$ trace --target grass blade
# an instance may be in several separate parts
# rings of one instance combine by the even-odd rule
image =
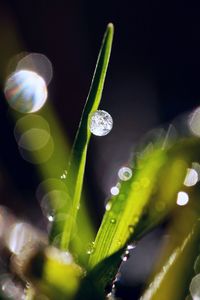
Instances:
[[[89,266],[92,268],[100,263],[107,257],[124,248],[129,241],[139,239],[146,232],[162,221],[167,214],[175,207],[177,194],[183,188],[183,183],[187,169],[193,161],[199,158],[199,145],[200,143],[198,139],[190,139],[177,142],[174,146],[167,150],[154,146],[154,150],[147,154],[141,159],[135,163],[135,173],[129,181],[122,183],[120,194],[111,199],[110,208],[105,214],[94,244],[94,250],[90,257]],[[108,265],[106,270],[104,269],[105,274],[110,273]],[[118,263],[122,260],[119,255]]]
[[[114,29],[112,24],[108,24],[107,28],[100,51],[91,86],[87,100],[83,112],[81,120],[77,134],[75,140],[72,151],[66,180],[66,184],[68,189],[72,204],[70,212],[70,218],[67,219],[63,225],[62,236],[60,246],[63,249],[67,249],[69,246],[71,235],[79,206],[80,201],[83,182],[83,178],[85,169],[87,150],[91,134],[88,127],[88,120],[89,114],[97,110],[101,99],[103,89],[112,46],[113,36]],[[53,228],[53,234],[57,231]],[[56,220],[54,226],[56,228]]]

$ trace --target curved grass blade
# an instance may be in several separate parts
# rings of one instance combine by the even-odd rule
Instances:
[[[87,150],[91,134],[88,127],[88,118],[91,113],[97,110],[101,99],[103,89],[112,46],[113,36],[114,29],[112,24],[109,24],[105,33],[94,74],[94,75],[89,93],[83,112],[81,120],[79,127],[72,150],[71,157],[69,164],[68,172],[66,180],[66,184],[68,189],[71,200],[72,206],[69,215],[71,216],[65,222],[64,227],[62,231],[62,236],[60,246],[63,249],[67,249],[69,246],[71,235],[73,230],[74,222],[76,219],[77,213],[79,206],[83,182],[83,179],[86,161]],[[52,231],[53,235],[57,230],[55,229],[56,225],[56,220]],[[55,238],[51,235],[51,239]]]
[[[94,250],[90,257],[89,266],[91,268],[101,263],[107,257],[120,250],[125,248],[128,242],[139,239],[146,232],[163,220],[176,204],[177,193],[184,188],[183,183],[187,169],[193,161],[199,159],[199,151],[200,141],[197,139],[187,139],[189,140],[180,141],[168,150],[163,150],[158,146],[149,153],[146,153],[144,157],[136,162],[134,174],[132,178],[127,182],[123,182],[121,188],[119,195],[112,198],[109,205],[109,209],[105,214],[94,245]],[[106,279],[107,274],[114,275],[107,264],[107,271],[105,266],[104,270]],[[122,257],[118,256],[118,265]]]

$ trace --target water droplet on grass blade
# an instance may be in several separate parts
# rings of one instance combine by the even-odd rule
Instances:
[[[93,253],[94,253],[95,247],[94,246],[94,242],[93,242],[91,243],[90,243],[87,250],[87,254],[89,254],[89,255]]]
[[[123,167],[119,169],[118,174],[119,178],[123,181],[128,181],[132,176],[132,170],[130,168],[126,167]]]
[[[110,114],[103,110],[98,110],[94,112],[89,116],[89,128],[91,132],[92,133],[97,136],[104,136],[108,134],[111,130],[113,126],[113,120]]]
[[[117,186],[113,186],[110,190],[111,194],[114,196],[118,195],[119,193],[119,188]]]
[[[122,261],[125,262],[129,259],[130,255],[130,254],[129,250],[125,250],[124,254],[121,256]]]
[[[111,218],[110,221],[111,224],[115,224],[116,223],[116,219],[115,218]]]

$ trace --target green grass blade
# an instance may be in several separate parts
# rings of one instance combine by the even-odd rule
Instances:
[[[103,89],[110,56],[113,38],[114,29],[112,24],[109,24],[106,31],[102,44],[97,62],[91,86],[87,100],[83,112],[81,120],[77,134],[75,140],[73,147],[66,180],[66,184],[70,195],[72,206],[70,212],[70,217],[65,222],[64,227],[62,231],[62,235],[60,247],[63,249],[67,249],[69,246],[71,236],[73,229],[74,223],[76,220],[77,213],[79,206],[82,191],[83,179],[86,161],[87,150],[91,134],[88,127],[88,118],[91,113],[97,110],[101,99]],[[51,231],[56,233],[56,230]],[[56,220],[54,225],[56,227]]]
[[[110,208],[106,211],[100,228],[97,235],[94,246],[94,250],[90,257],[89,264],[90,268],[92,268],[111,255],[119,250],[124,248],[131,239],[137,240],[146,232],[162,221],[176,204],[176,199],[178,191],[183,188],[183,182],[186,174],[186,170],[194,160],[199,158],[199,150],[200,143],[198,139],[187,139],[189,140],[177,142],[171,149],[167,150],[157,147],[137,162],[135,164],[135,169],[133,177],[127,182],[122,182],[120,193],[111,199],[110,204]],[[120,257],[117,259],[120,261]],[[109,265],[108,272],[109,274]]]

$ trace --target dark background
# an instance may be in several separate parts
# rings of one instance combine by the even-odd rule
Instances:
[[[48,0],[22,1],[0,0],[0,47],[1,73],[5,74],[6,66],[13,55],[17,54],[14,46],[15,42],[9,34],[9,27],[15,28],[16,38],[22,42],[22,51],[37,52],[45,54],[53,64],[54,76],[49,88],[52,104],[69,139],[73,141],[90,84],[103,33],[108,22],[113,22],[115,26],[114,44],[101,107],[109,112],[114,118],[114,127],[112,133],[102,139],[93,138],[90,146],[86,174],[86,182],[91,199],[90,208],[98,226],[104,209],[104,202],[109,193],[110,187],[116,183],[117,169],[128,161],[132,147],[139,141],[144,134],[153,128],[169,122],[182,113],[190,110],[199,105],[200,89],[200,4],[193,5],[191,2],[175,1],[171,3],[167,1],[94,1],[90,0],[78,1],[52,1]],[[35,167],[22,159],[18,151],[13,135],[14,122],[8,112],[8,107],[1,90],[0,101],[0,135],[1,139],[0,156],[0,170],[1,203],[10,206],[20,218],[25,216],[32,222],[36,222],[41,217],[37,200],[33,196],[38,183]],[[136,266],[132,260],[129,269],[124,276],[124,285],[135,287],[130,293],[126,292],[126,299],[137,297],[135,292],[145,279],[149,271],[158,241],[159,233],[157,232],[150,237],[138,255],[143,255],[143,266]],[[144,269],[142,275],[140,267]]]

